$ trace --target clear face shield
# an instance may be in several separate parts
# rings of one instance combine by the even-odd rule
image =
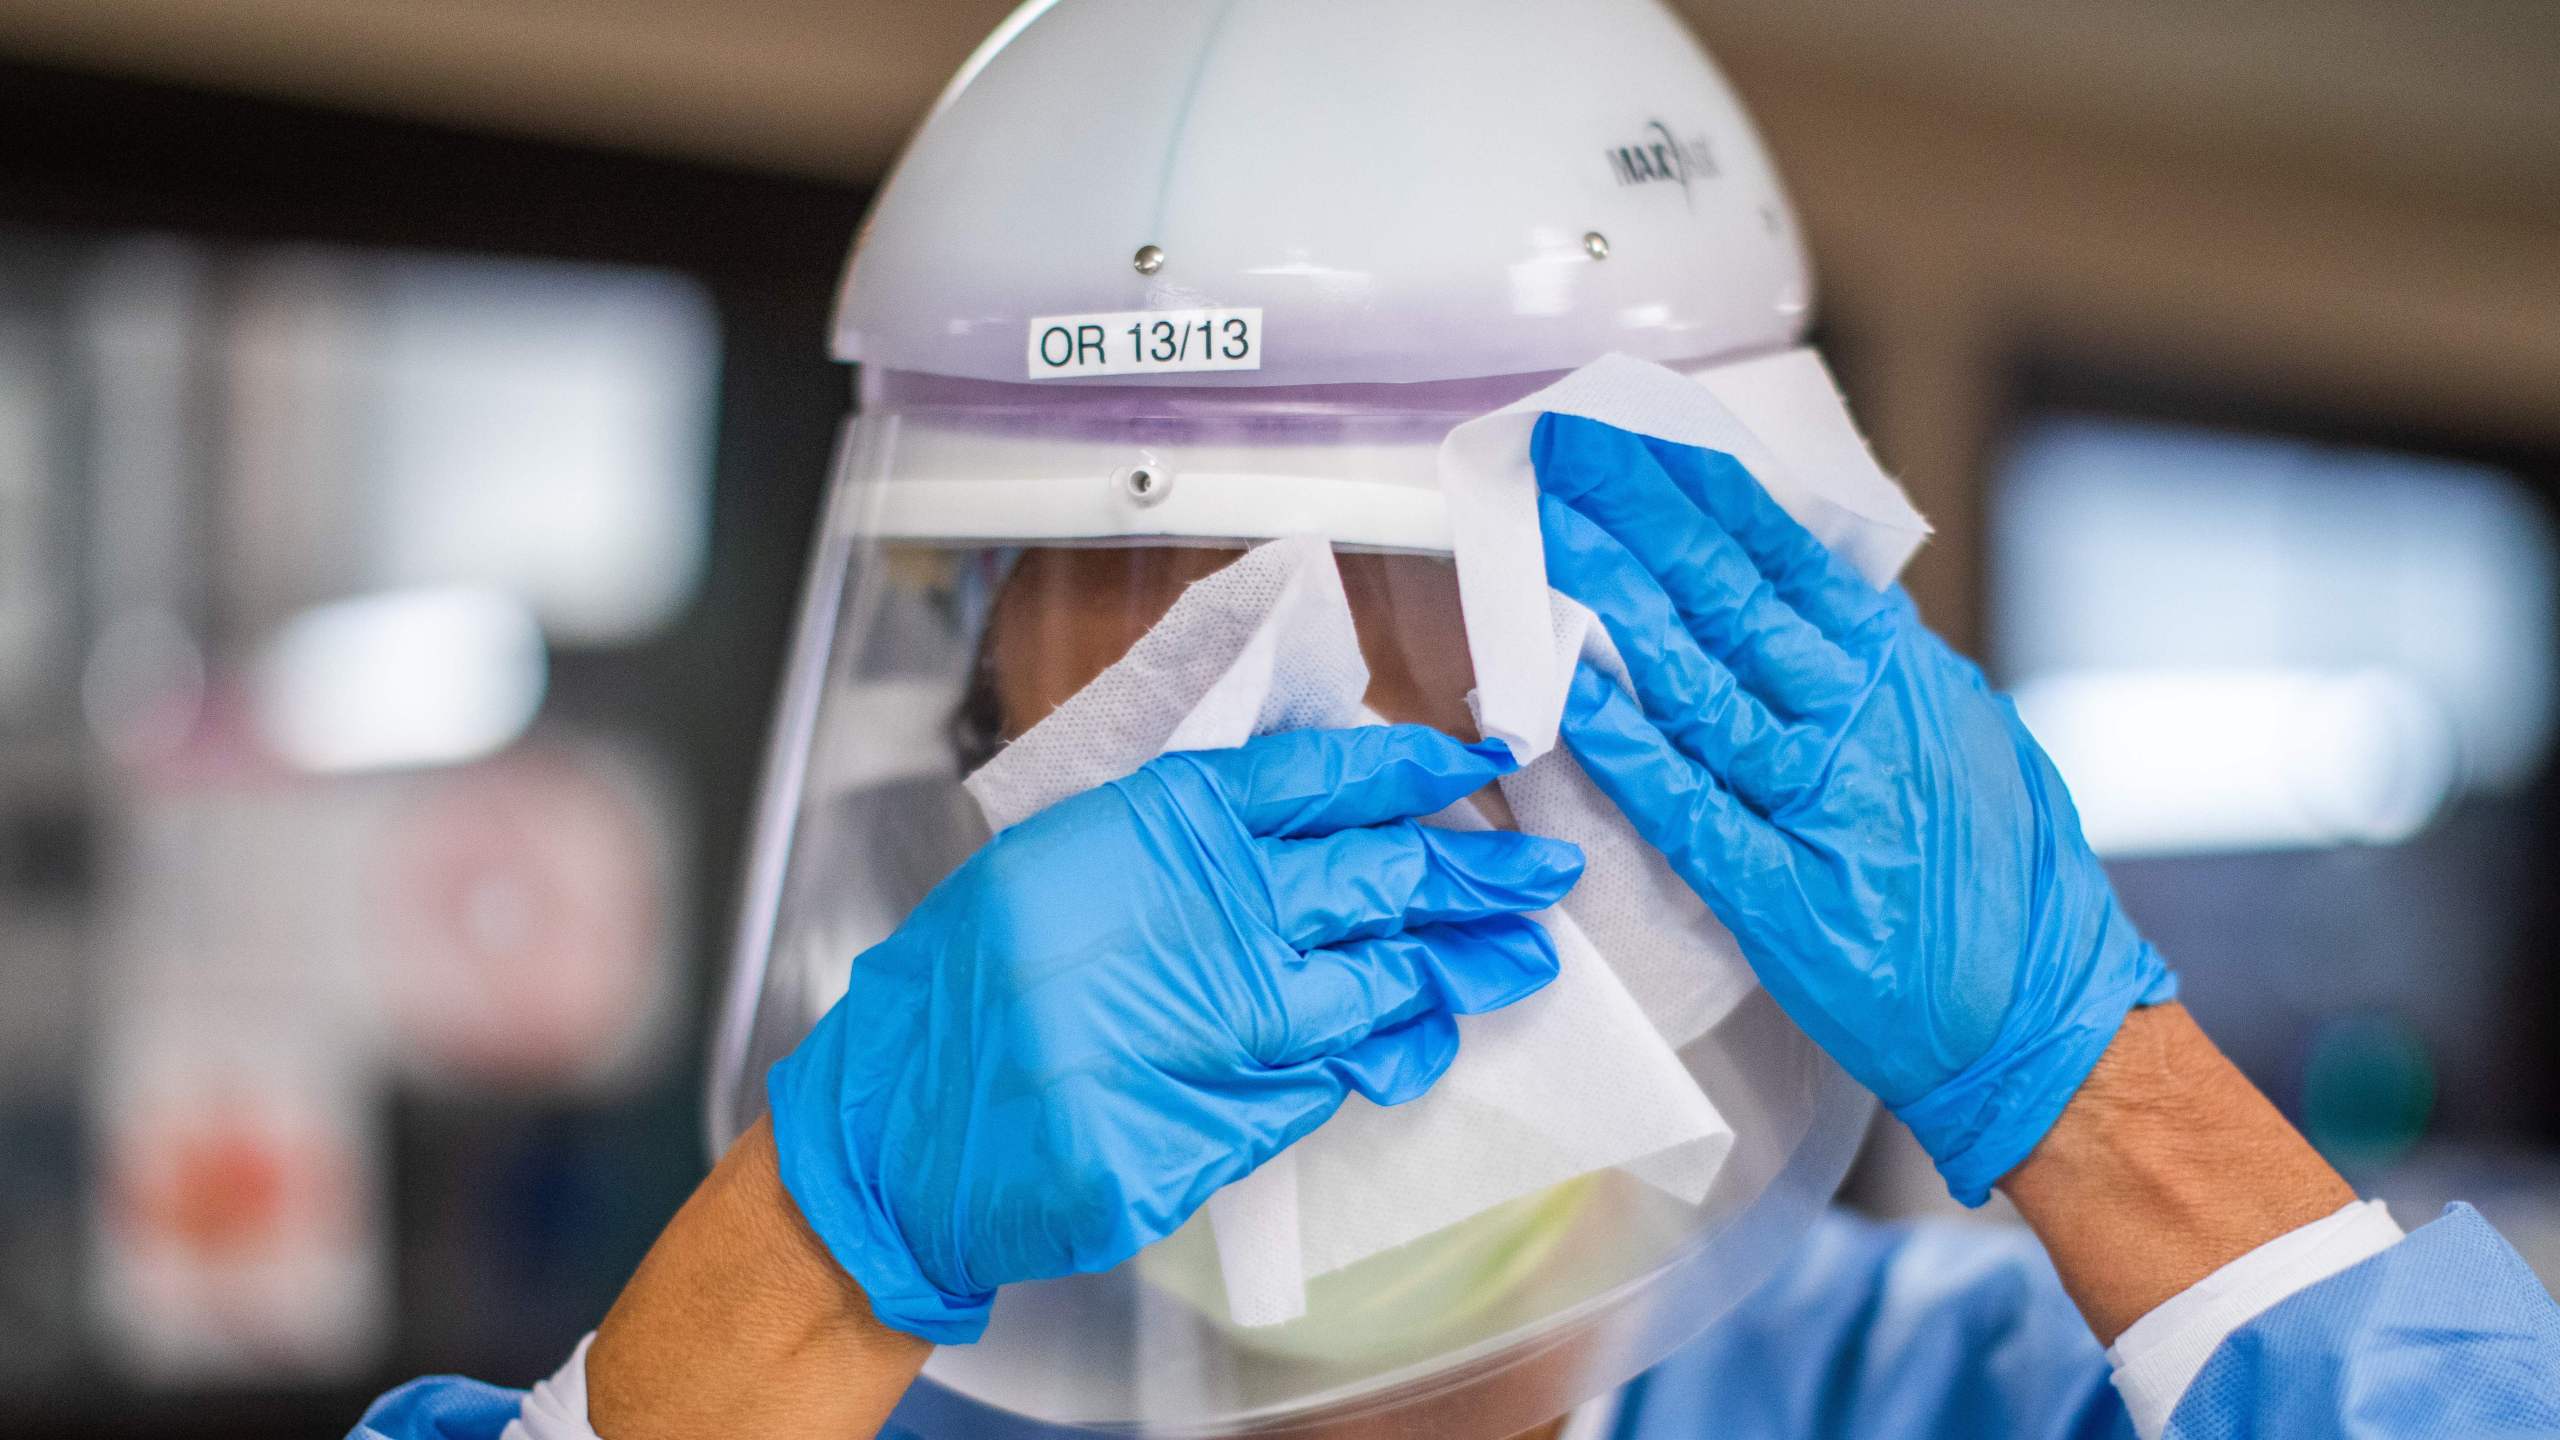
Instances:
[[[843,992],[850,967],[991,833],[1056,786],[1131,770],[1260,662],[1259,723],[1414,721],[1473,739],[1475,671],[1432,462],[1449,428],[1529,393],[1544,377],[1314,390],[1051,389],[871,373],[844,445],[808,584],[769,767],[710,1097],[713,1141],[723,1147],[763,1110],[763,1077]],[[937,1352],[902,1416],[923,1434],[1374,1434],[1511,1435],[1622,1383],[1707,1326],[1767,1277],[1828,1201],[1863,1134],[1873,1103],[1748,984],[1661,1038],[1730,1130],[1729,1148],[1692,1193],[1617,1166],[1575,1174],[1340,1263],[1309,1261],[1300,1319],[1243,1324],[1213,1211],[1112,1272],[1006,1287],[983,1342]],[[1519,825],[1538,792],[1487,789],[1468,823]],[[1585,887],[1604,908],[1618,895],[1597,854]],[[1605,914],[1588,926],[1609,955]]]

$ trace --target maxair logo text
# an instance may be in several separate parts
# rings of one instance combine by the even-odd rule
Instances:
[[[1688,198],[1693,181],[1715,177],[1719,172],[1710,144],[1704,135],[1676,136],[1664,122],[1656,120],[1649,124],[1644,136],[1638,143],[1616,147],[1606,152],[1612,171],[1621,187],[1661,183],[1677,185]]]

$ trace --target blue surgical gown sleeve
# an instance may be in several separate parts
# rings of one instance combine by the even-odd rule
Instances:
[[[1729,1440],[1793,1440],[1840,1434],[1883,1440],[1994,1436],[2057,1440],[2135,1435],[2131,1418],[2110,1383],[2108,1364],[2030,1234],[1963,1223],[1884,1224],[1837,1213],[1825,1218],[1783,1270],[1714,1329],[1632,1383],[1620,1396],[1616,1440],[1714,1436]],[[2405,1239],[2278,1302],[2230,1332],[2206,1360],[2168,1418],[2168,1440],[2310,1435],[2362,1440],[2560,1435],[2560,1308],[2515,1251],[2469,1207],[2458,1205]]]
[[[1966,1222],[1881,1223],[1837,1212],[1824,1218],[1785,1269],[1708,1333],[1635,1381],[1620,1397],[1616,1440],[1805,1440],[1809,1437],[1855,1436],[1862,1440],[1945,1440],[1949,1437],[2002,1437],[2006,1440],[2093,1440],[2134,1435],[2129,1416],[2110,1383],[2108,1362],[2032,1236],[2021,1229]]]
[[[350,1433],[349,1440],[496,1440],[520,1412],[527,1393],[450,1375],[425,1377],[411,1381],[379,1397]]]
[[[2461,1437],[2468,1440],[2560,1435],[2560,1309],[2519,1255],[2470,1207],[2458,1204],[2390,1248],[2285,1299],[2233,1332],[2205,1363],[2171,1415],[2167,1434],[2175,1440],[2223,1440],[2227,1437],[2315,1435],[2367,1440]]]

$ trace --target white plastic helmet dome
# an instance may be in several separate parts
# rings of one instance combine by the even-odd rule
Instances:
[[[1257,368],[1154,372],[1148,384],[1277,386],[1444,380],[1568,370],[1612,350],[1666,363],[1703,361],[1790,345],[1809,323],[1810,278],[1790,210],[1751,124],[1692,36],[1656,0],[1073,0],[1026,6],[972,59],[915,138],[868,219],[847,274],[834,333],[839,359],[941,376],[1010,383],[1045,377],[1029,341],[1034,318],[1209,308],[1263,312]]]

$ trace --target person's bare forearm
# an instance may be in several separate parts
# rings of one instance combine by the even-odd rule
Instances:
[[[876,1432],[925,1361],[930,1345],[876,1322],[863,1296],[806,1226],[781,1183],[769,1123],[760,1122],[733,1146],[661,1235],[603,1322],[585,1365],[590,1425],[602,1440],[689,1440],[746,1435],[868,1436]]]
[[[2181,1006],[2170,1004],[2132,1012],[2097,1067],[2040,1145],[2001,1185],[2045,1244],[2070,1294],[2102,1342],[2111,1344],[2135,1319],[2253,1248],[2338,1210],[2356,1198],[2351,1188],[2218,1050]]]

